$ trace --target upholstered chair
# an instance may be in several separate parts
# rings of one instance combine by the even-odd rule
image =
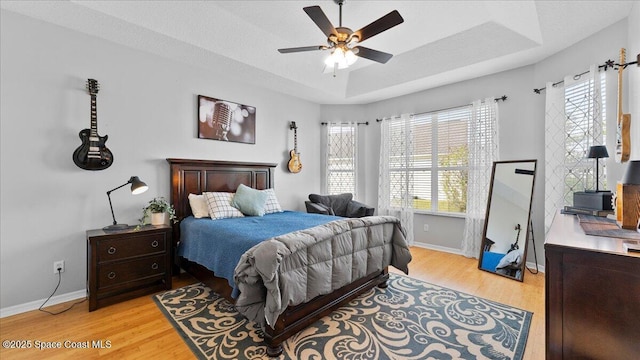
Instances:
[[[371,216],[374,214],[375,208],[369,206],[357,201],[353,200],[353,194],[349,193],[342,193],[344,194],[332,195],[327,195],[309,194],[309,201],[304,202],[308,213],[317,213],[329,215],[334,215],[343,217],[356,218],[367,216]]]

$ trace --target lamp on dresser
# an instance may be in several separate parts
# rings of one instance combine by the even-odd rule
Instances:
[[[105,227],[104,226],[103,230],[122,230],[128,228],[129,225],[125,224],[118,224],[115,217],[110,196],[112,192],[125,186],[131,183],[131,194],[135,195],[143,193],[148,190],[148,186],[137,177],[139,176],[132,176],[127,182],[115,188],[110,190],[106,193],[108,197],[111,212],[113,221],[113,224]]]
[[[591,146],[587,158],[596,158],[596,176],[595,180],[596,186],[595,193],[600,192],[599,187],[599,158],[609,158],[608,152],[606,146],[602,145],[597,145],[595,146]]]
[[[602,145],[595,145],[590,147],[586,158],[596,158],[595,190],[586,190],[582,192],[573,192],[573,204],[575,208],[597,210],[612,210],[612,193],[609,191],[599,189],[600,176],[599,171],[599,158],[609,158],[606,146]]]
[[[628,163],[626,171],[621,181],[617,182],[616,195],[616,207],[615,212],[618,225],[626,229],[637,229],[638,224],[640,217],[640,160],[633,160]]]

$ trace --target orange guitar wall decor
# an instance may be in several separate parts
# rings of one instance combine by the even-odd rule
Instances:
[[[296,124],[293,120],[290,124],[290,129],[294,130],[294,149],[290,151],[290,159],[288,163],[288,170],[293,173],[300,173],[302,166],[300,159],[300,155],[297,150],[297,128]]]
[[[620,53],[620,64],[618,68],[618,91],[617,116],[616,153],[615,158],[617,162],[623,163],[628,161],[630,156],[630,132],[631,114],[623,114],[622,105],[622,97],[623,89],[622,85],[623,81],[623,72],[626,60],[626,52],[625,48],[621,48]]]

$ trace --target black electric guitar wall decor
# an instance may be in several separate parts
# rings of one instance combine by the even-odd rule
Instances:
[[[297,150],[297,128],[296,124],[293,120],[290,124],[290,129],[294,130],[294,149],[290,151],[290,159],[288,163],[288,168],[290,172],[294,173],[298,173],[301,171],[302,165],[300,161],[300,155]]]
[[[99,85],[97,80],[93,79],[88,79],[87,84],[87,89],[91,97],[91,112],[90,129],[84,129],[80,131],[79,136],[83,143],[73,152],[73,161],[79,167],[86,170],[103,170],[109,167],[113,162],[113,154],[105,145],[108,135],[102,136],[98,135],[97,126],[97,117],[96,96],[99,90]]]

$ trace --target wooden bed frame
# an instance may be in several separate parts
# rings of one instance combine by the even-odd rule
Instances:
[[[241,183],[257,189],[273,188],[274,169],[278,164],[180,159],[169,158],[171,189],[170,200],[175,209],[178,221],[192,214],[188,198],[189,193],[198,194],[217,191],[234,192]],[[272,357],[279,356],[282,352],[282,342],[352,299],[376,286],[385,288],[389,277],[387,267],[380,272],[374,273],[341,288],[330,294],[319,296],[309,302],[295,306],[289,306],[272,327],[265,326],[264,340],[267,347],[268,355]],[[176,263],[217,293],[233,303],[236,301],[230,296],[232,290],[226,279],[216,277],[211,271],[200,265],[181,258],[176,259]],[[173,255],[180,240],[179,223],[173,227]]]

